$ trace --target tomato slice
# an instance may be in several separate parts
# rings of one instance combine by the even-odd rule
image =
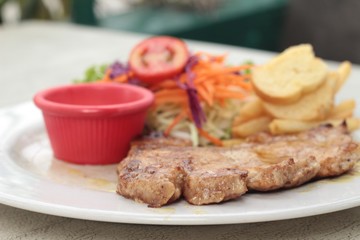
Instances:
[[[159,36],[146,39],[135,46],[130,54],[129,65],[135,76],[145,83],[155,83],[175,76],[183,71],[189,57],[189,52],[185,43],[181,40],[177,38],[166,36]]]

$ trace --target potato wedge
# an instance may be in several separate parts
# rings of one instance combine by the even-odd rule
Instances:
[[[324,82],[327,71],[327,66],[321,59],[315,58],[312,46],[308,44],[302,44],[287,49],[282,53],[263,66],[254,69],[252,83],[256,94],[263,100],[275,104],[287,104],[296,102],[304,94],[314,91]]]
[[[232,128],[232,135],[235,137],[244,138],[242,137],[247,137],[253,134],[263,131],[267,131],[268,129],[268,125],[271,121],[271,118],[267,116],[263,116],[265,117],[256,118],[248,121],[237,126]]]
[[[244,104],[244,106],[240,109],[239,114],[234,120],[233,122],[233,126],[236,126],[243,123],[255,118],[257,118],[266,115],[266,112],[263,106],[262,101],[258,98],[254,98],[254,99]]]
[[[298,101],[292,104],[282,105],[273,104],[265,102],[264,101],[263,105],[267,112],[275,118],[283,119],[298,120],[308,121],[313,120],[323,120],[327,118],[333,107],[334,97],[334,91],[336,84],[336,79],[338,75],[330,72],[327,76],[325,81],[318,90],[310,93],[304,96]]]

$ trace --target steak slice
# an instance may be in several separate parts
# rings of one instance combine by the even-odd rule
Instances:
[[[193,204],[198,205],[213,203],[239,197],[247,191],[246,182],[247,172],[234,168],[228,166],[224,167],[216,165],[211,165],[200,167],[196,164],[193,164],[194,160],[193,156],[191,152],[192,147],[176,147],[172,146],[156,149],[141,146],[140,150],[136,145],[131,150],[131,154],[119,164],[118,168],[119,178],[117,192],[121,195],[139,202],[147,203],[151,207],[158,207],[173,202],[183,194],[188,201]]]
[[[320,166],[320,168],[316,176],[317,178],[332,177],[340,175],[352,169],[358,160],[359,159],[358,144],[354,142],[351,136],[349,134],[345,122],[344,124],[338,127],[333,127],[330,125],[326,125],[304,132],[294,135],[272,136],[270,134],[264,133],[259,134],[248,139],[248,142],[252,143],[255,145],[260,144],[260,145],[264,144],[272,146],[278,150],[283,152],[284,157],[296,153],[300,156],[306,156],[311,155],[315,157]],[[301,151],[297,150],[302,147]]]
[[[359,158],[356,145],[346,130],[346,126],[334,127],[324,126],[299,134],[280,136],[273,136],[266,134],[260,134],[250,138],[244,143],[230,148],[210,147],[190,147],[189,142],[172,139],[146,139],[134,142],[128,155],[118,166],[118,173],[119,177],[117,191],[121,195],[139,202],[147,203],[151,207],[159,207],[172,202],[183,196],[189,203],[197,205],[216,203],[240,197],[249,189],[261,191],[267,191],[298,186],[316,177],[323,177],[339,175],[351,169]]]

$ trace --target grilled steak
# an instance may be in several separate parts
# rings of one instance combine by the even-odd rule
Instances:
[[[176,200],[183,194],[189,202],[198,205],[210,203],[219,202],[240,196],[247,191],[246,184],[246,180],[247,172],[227,166],[225,168],[217,164],[213,161],[201,167],[197,162],[190,150],[195,148],[189,147],[175,147],[173,146],[156,149],[151,144],[146,147],[140,147],[138,150],[139,145],[132,146],[131,154],[123,161],[118,165],[119,179],[117,192],[125,197],[133,199],[137,201],[146,203],[152,207],[159,207]]]
[[[356,152],[357,147],[346,130],[346,126],[334,127],[324,126],[299,134],[280,136],[272,136],[265,133],[249,138],[247,142],[230,148],[210,147],[203,147],[195,148],[185,141],[170,139],[147,139],[134,142],[127,158],[122,161],[118,167],[119,178],[117,192],[121,195],[139,202],[147,203],[150,207],[158,207],[172,202],[183,196],[189,203],[197,205],[216,203],[237,198],[246,192],[248,188],[253,190],[266,191],[297,186],[316,177],[323,177],[339,175],[351,169],[359,158]]]
[[[330,125],[320,127],[295,135],[271,136],[270,134],[262,133],[248,139],[248,142],[252,142],[254,144],[270,144],[278,150],[282,148],[283,156],[290,156],[295,153],[297,153],[305,157],[310,155],[315,157],[320,166],[320,168],[316,176],[318,178],[338,176],[353,168],[359,157],[358,149],[357,148],[358,144],[355,143],[347,131],[346,125],[342,125],[338,127],[333,127]],[[303,148],[300,152],[297,148]]]

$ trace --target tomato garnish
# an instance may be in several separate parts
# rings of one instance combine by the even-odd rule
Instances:
[[[129,65],[135,76],[145,83],[155,83],[175,76],[183,71],[189,57],[189,52],[185,43],[181,40],[177,38],[166,36],[159,36],[157,37],[152,37],[144,40],[134,47],[130,55],[129,61]]]

